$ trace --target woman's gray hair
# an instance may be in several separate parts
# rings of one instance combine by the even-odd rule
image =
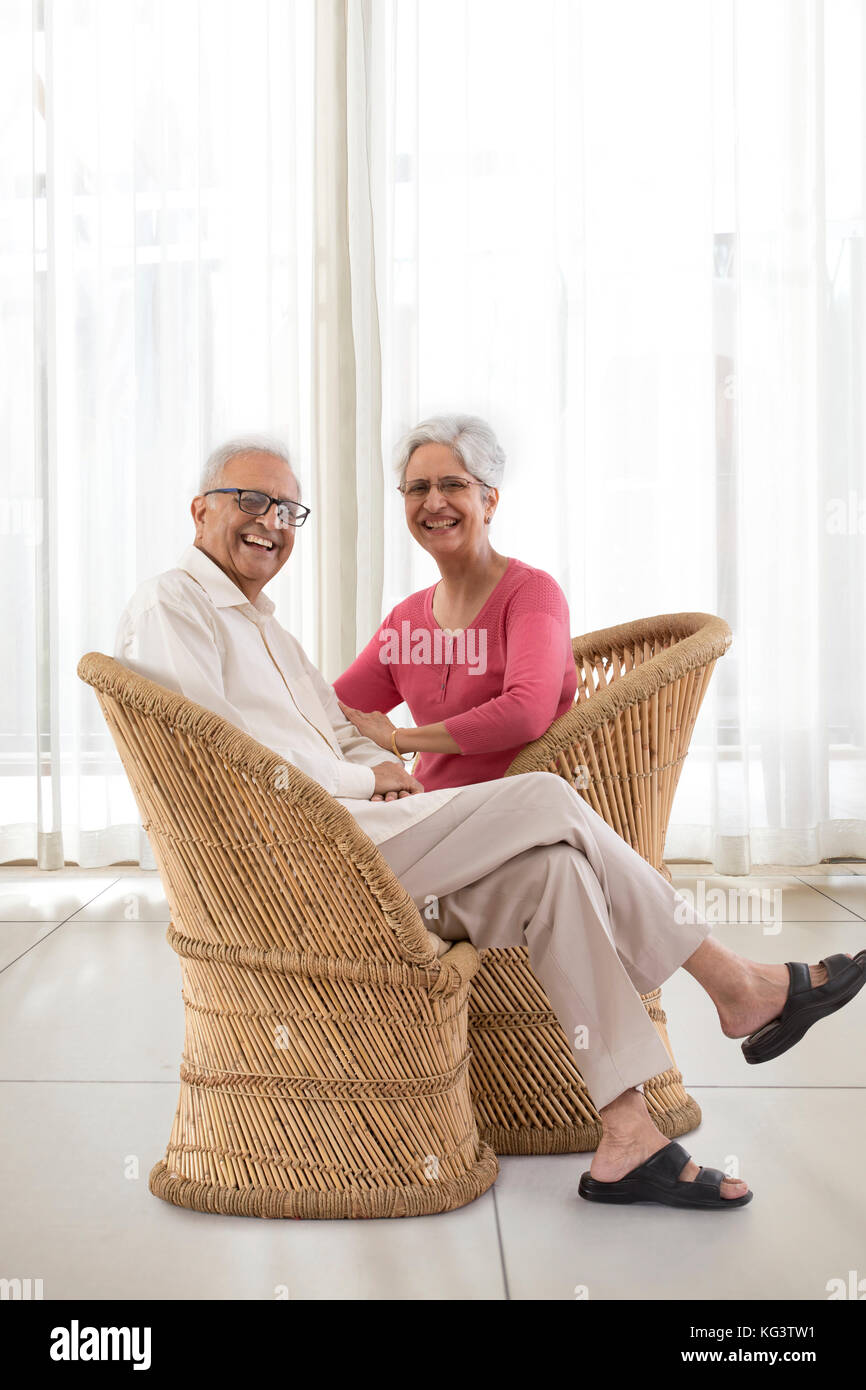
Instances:
[[[504,472],[506,457],[491,427],[480,417],[468,415],[444,415],[424,420],[402,437],[395,450],[395,468],[402,486],[410,459],[415,450],[425,444],[435,443],[447,446],[470,474],[488,487],[499,488]]]
[[[298,489],[298,500],[301,501],[301,483],[293,467],[286,447],[279,440],[263,435],[252,435],[235,438],[213,450],[208,457],[201,474],[199,489],[199,496],[219,485],[225,469],[233,459],[246,454],[263,454],[279,458],[286,464],[296,481]]]

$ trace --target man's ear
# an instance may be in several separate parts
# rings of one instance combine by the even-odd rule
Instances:
[[[208,503],[207,499],[204,495],[200,495],[193,498],[191,503],[190,510],[196,529],[196,538],[199,538],[204,523],[205,513]]]

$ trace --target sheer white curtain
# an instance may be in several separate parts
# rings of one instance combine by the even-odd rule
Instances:
[[[716,669],[680,783],[666,848],[669,857],[710,859],[720,872],[745,873],[754,864],[866,855],[866,684],[863,679],[866,578],[866,471],[864,467],[864,12],[859,0],[662,0],[650,6],[635,0],[403,0],[379,8],[377,37],[387,78],[377,90],[389,138],[383,164],[374,174],[385,455],[402,429],[429,413],[467,409],[493,422],[510,459],[492,543],[552,572],[567,592],[575,634],[662,611],[704,610],[727,618],[735,641]],[[391,478],[386,486],[383,610],[437,575],[407,536]]]
[[[117,613],[142,577],[170,566],[192,533],[186,509],[204,453],[228,435],[255,427],[286,438],[315,511],[273,593],[282,617],[333,679],[396,600],[436,577],[407,536],[388,460],[397,434],[428,413],[461,408],[490,418],[510,458],[493,544],[553,573],[567,591],[575,633],[662,611],[708,610],[730,621],[735,642],[716,669],[679,786],[666,854],[711,859],[720,871],[866,853],[866,565],[864,164],[866,21],[857,0],[325,0],[8,0],[0,8],[0,368],[2,375],[3,688],[0,697],[0,859],[104,864],[139,856],[136,810],[92,694],[74,675],[84,650],[111,650]]]
[[[0,9],[0,370],[3,381],[3,660],[0,860],[33,859],[50,869],[68,860],[90,866],[140,857],[136,808],[92,692],[75,677],[78,658],[90,648],[111,652],[119,613],[140,580],[171,566],[193,535],[188,505],[208,448],[237,432],[268,431],[286,439],[310,491],[314,0],[164,0],[5,0]],[[306,640],[313,635],[314,546],[301,544],[274,591],[285,621]]]
[[[380,620],[383,568],[383,479],[381,429],[381,364],[372,193],[384,140],[384,105],[373,96],[382,83],[383,46],[379,0],[316,0],[315,168],[316,292],[313,332],[314,362],[315,480],[318,523],[316,528],[318,595],[315,649],[322,669],[333,679],[347,666]]]

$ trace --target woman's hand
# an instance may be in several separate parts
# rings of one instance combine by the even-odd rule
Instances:
[[[382,748],[389,752],[393,752],[392,741],[392,735],[396,726],[392,722],[387,715],[379,711],[371,712],[364,712],[348,706],[338,700],[339,707],[345,716],[358,730],[360,734],[368,738]]]

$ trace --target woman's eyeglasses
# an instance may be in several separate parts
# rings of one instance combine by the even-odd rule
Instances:
[[[427,498],[431,488],[435,486],[443,497],[450,497],[458,495],[471,486],[486,486],[481,482],[455,477],[446,477],[434,483],[423,479],[418,479],[399,485],[398,489],[405,498],[418,499]]]

